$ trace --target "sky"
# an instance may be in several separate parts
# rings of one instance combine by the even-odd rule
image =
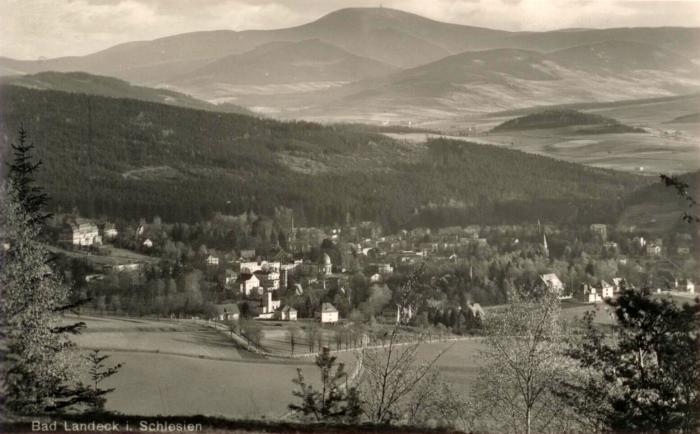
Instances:
[[[0,0],[0,56],[22,59],[33,59],[88,54],[120,43],[138,40],[148,40],[179,33],[204,30],[227,29],[235,30],[283,28],[310,22],[334,10],[346,7],[376,7],[380,5],[415,13],[437,20],[461,24],[509,30],[531,30],[536,31],[578,27],[687,26],[700,27],[700,1],[647,0]]]

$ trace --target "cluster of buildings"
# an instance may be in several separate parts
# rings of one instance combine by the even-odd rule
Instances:
[[[239,254],[221,255],[211,252],[203,257],[203,266],[223,270],[223,284],[227,291],[249,302],[257,303],[258,318],[294,321],[298,319],[298,311],[290,306],[282,306],[279,295],[281,289],[291,289],[298,295],[303,295],[305,288],[335,289],[345,294],[351,274],[360,271],[366,275],[371,285],[382,285],[398,265],[416,263],[428,260],[457,262],[462,252],[506,245],[513,247],[521,243],[517,237],[538,235],[541,242],[540,251],[549,256],[548,236],[538,223],[537,231],[530,227],[529,232],[499,228],[483,228],[478,225],[445,227],[435,230],[420,228],[400,231],[396,234],[384,235],[380,225],[373,222],[363,222],[354,226],[326,229],[310,227],[292,228],[288,238],[289,252],[267,259],[258,258],[252,249],[241,250]],[[629,231],[623,238],[603,224],[591,224],[588,229],[593,240],[608,255],[618,258],[621,264],[625,259],[620,244],[634,255],[640,254],[651,258],[671,254],[681,257],[690,255],[691,237],[687,234],[680,234],[669,244],[675,248],[665,247],[662,239],[648,240]],[[61,244],[75,248],[95,248],[113,240],[119,235],[116,226],[110,223],[99,224],[86,218],[66,217],[61,227],[59,240]],[[563,299],[572,299],[587,303],[598,303],[612,296],[626,286],[624,280],[619,278],[584,284],[577,288],[566,287],[555,273],[540,275],[539,283],[543,288],[557,293]],[[217,305],[216,318],[222,321],[238,319],[240,312],[237,303],[225,302]],[[323,323],[336,323],[340,320],[338,310],[331,303],[322,303],[315,315]],[[306,259],[291,260],[292,255],[307,258],[327,240],[332,241],[337,250],[336,261],[325,251],[317,262]],[[136,231],[137,245],[146,250],[154,246],[141,225]],[[694,293],[694,284],[689,278],[674,281],[675,290]],[[292,276],[304,276],[290,285]],[[397,321],[403,315],[396,311]],[[503,245],[503,237],[509,237]]]
[[[278,295],[280,289],[288,287],[290,274],[298,271],[313,277],[306,281],[313,283],[320,282],[324,287],[334,282],[336,286],[344,284],[344,275],[340,273],[333,273],[333,265],[329,254],[323,254],[320,263],[298,260],[286,263],[281,261],[249,260],[242,255],[240,260],[234,261],[231,268],[225,271],[225,285],[228,290],[238,294],[246,300],[257,302],[259,319],[273,319],[287,321],[297,321],[299,312],[292,306],[282,306]],[[323,303],[316,315],[321,323],[337,323],[339,319],[339,312],[331,303]],[[303,287],[297,283],[294,288],[297,295],[303,295]],[[218,319],[224,320],[225,312],[221,311],[222,307],[218,307]],[[230,309],[230,303],[224,303],[217,306],[226,306]]]
[[[570,299],[585,303],[600,303],[607,299],[611,299],[616,294],[627,287],[625,280],[619,277],[613,278],[611,282],[604,280],[600,280],[593,284],[587,283],[582,284],[579,288],[573,291],[567,292],[565,286],[556,274],[552,273],[539,275],[539,286],[548,291],[558,294],[560,299],[564,300]],[[674,290],[694,294],[695,292],[695,284],[689,279],[676,280],[672,288]]]
[[[67,247],[80,248],[97,247],[103,245],[104,242],[108,242],[113,240],[117,237],[118,233],[116,226],[112,223],[106,222],[99,225],[91,220],[84,218],[72,216],[68,216],[64,220],[59,233],[59,243]]]

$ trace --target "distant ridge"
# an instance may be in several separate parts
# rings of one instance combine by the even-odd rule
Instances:
[[[694,113],[686,115],[677,117],[667,123],[700,123],[700,113]]]
[[[171,89],[211,102],[228,102],[283,119],[302,119],[327,122],[402,122],[427,126],[447,119],[479,116],[484,113],[528,107],[662,97],[699,92],[700,86],[700,28],[668,27],[648,28],[566,29],[543,32],[515,32],[442,22],[391,8],[348,8],[337,10],[308,23],[283,29],[234,31],[226,30],[185,33],[152,40],[124,43],[87,55],[32,61],[0,58],[0,75],[32,74],[45,71],[68,72],[80,71],[129,81],[134,84]]]
[[[231,104],[224,104],[216,105],[197,99],[185,94],[164,89],[158,89],[140,86],[132,85],[125,81],[110,77],[94,75],[82,72],[70,72],[66,73],[54,72],[43,72],[31,75],[0,77],[0,85],[7,84],[41,90],[52,90],[116,98],[128,98],[183,107],[212,111],[253,115],[254,113],[245,108]]]
[[[448,55],[466,51],[499,48],[517,48],[546,52],[616,40],[652,44],[695,59],[700,51],[700,28],[665,27],[654,28],[583,29],[542,32],[512,32],[436,21],[414,14],[390,8],[347,8],[332,12],[310,23],[285,29],[236,31],[224,30],[184,33],[147,41],[138,41],[121,44],[84,56],[65,57],[36,61],[0,58],[0,70],[29,73],[48,70],[67,71],[79,70],[115,76],[128,79],[149,81],[193,70],[215,59],[234,54],[239,54],[269,42],[280,41],[298,41],[316,38],[340,47],[351,53],[401,67],[412,67],[431,62]]]

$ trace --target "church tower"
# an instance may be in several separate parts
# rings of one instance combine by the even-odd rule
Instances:
[[[331,274],[332,274],[332,262],[330,256],[326,253],[323,254],[323,255],[321,267],[321,274],[327,276]]]
[[[549,257],[548,243],[547,242],[546,233],[544,233],[543,236],[543,247],[542,245],[544,255],[548,257]]]

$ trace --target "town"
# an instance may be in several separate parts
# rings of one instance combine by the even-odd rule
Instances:
[[[471,334],[487,308],[507,302],[508,290],[555,291],[565,307],[600,303],[626,288],[642,288],[690,299],[694,297],[698,269],[693,251],[693,237],[688,228],[679,224],[678,230],[663,236],[629,226],[599,224],[577,227],[565,227],[546,224],[417,228],[387,235],[379,223],[367,221],[335,227],[295,227],[292,210],[280,208],[273,217],[258,216],[251,212],[235,216],[216,214],[211,220],[197,224],[165,223],[157,216],[149,222],[125,223],[91,220],[72,215],[54,216],[52,228],[53,250],[58,253],[67,277],[83,298],[91,300],[84,310],[102,314],[194,318],[226,324],[247,320],[254,326],[232,328],[253,341],[261,342],[259,328],[270,322],[312,321],[322,325],[385,324],[407,321],[418,327],[438,327],[446,333]],[[423,267],[420,291],[400,313],[398,288],[419,264]]]

